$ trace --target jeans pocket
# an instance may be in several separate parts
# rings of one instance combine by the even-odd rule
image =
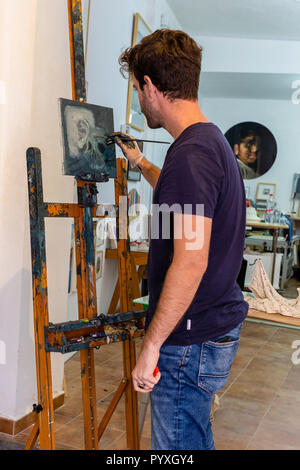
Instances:
[[[200,359],[198,379],[198,386],[210,393],[215,394],[225,386],[239,345],[239,339],[225,343],[221,343],[210,341],[202,344]]]

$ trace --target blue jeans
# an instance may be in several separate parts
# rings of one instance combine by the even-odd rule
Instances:
[[[210,414],[212,403],[213,395],[223,388],[227,381],[233,361],[237,352],[242,324],[238,326],[225,335],[203,343],[184,346],[163,345],[160,350],[160,355],[158,364],[161,374],[161,379],[150,394],[151,400],[151,438],[153,450],[214,450],[214,443],[210,420]],[[216,342],[228,335],[227,342]]]

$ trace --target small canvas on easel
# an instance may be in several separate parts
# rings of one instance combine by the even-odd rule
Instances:
[[[64,152],[64,174],[79,177],[89,175],[105,175],[109,178],[116,178],[117,174],[116,167],[116,153],[114,144],[107,145],[106,140],[114,131],[113,114],[113,110],[110,108],[99,106],[63,99],[59,99],[61,115],[63,154]]]

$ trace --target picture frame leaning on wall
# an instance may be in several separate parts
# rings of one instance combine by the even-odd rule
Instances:
[[[126,122],[129,126],[141,132],[143,132],[145,128],[145,117],[141,111],[139,103],[137,90],[133,89],[133,83],[131,75],[129,78],[128,91],[127,103]],[[144,37],[152,33],[152,31],[139,13],[136,13],[134,17],[133,35],[132,42],[132,47],[139,43]]]
[[[271,193],[273,196],[273,198],[275,198],[276,188],[276,184],[274,183],[261,183],[261,182],[257,184],[256,200],[262,200],[266,201],[268,198]]]

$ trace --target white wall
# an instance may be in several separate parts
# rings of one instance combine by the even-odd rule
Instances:
[[[62,96],[71,98],[71,88],[68,31],[67,3],[60,0],[1,0],[0,52],[0,79],[6,84],[6,104],[0,105],[0,130],[1,134],[0,163],[0,214],[1,220],[0,243],[0,340],[6,345],[6,363],[0,363],[0,416],[15,420],[30,412],[37,396],[36,387],[31,279],[31,266],[26,164],[25,153],[29,145],[41,148],[45,200],[73,202],[73,179],[61,176],[61,153],[57,98]],[[51,220],[47,225],[47,243],[50,321],[65,321],[67,314],[67,291],[70,232],[68,222]],[[55,395],[62,393],[63,357],[56,354],[53,358],[53,390]]]
[[[283,73],[287,74],[300,73],[300,65],[299,61],[300,51],[300,41],[294,41],[262,40],[255,39],[218,37],[201,36],[199,31],[199,36],[194,36],[195,40],[203,46],[203,71],[210,72],[270,73]]]

